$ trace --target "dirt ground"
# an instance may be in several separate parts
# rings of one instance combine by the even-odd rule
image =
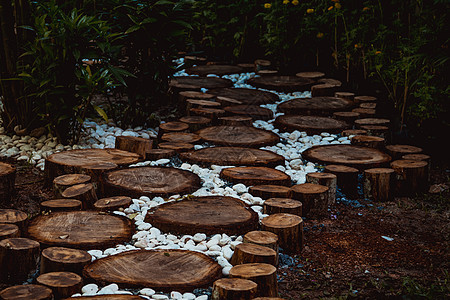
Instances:
[[[450,299],[449,252],[450,230],[450,194],[448,190],[439,194],[426,194],[411,198],[396,198],[393,202],[379,203],[364,201],[337,204],[331,209],[330,218],[318,221],[306,220],[304,226],[306,247],[299,257],[282,256],[278,274],[280,295],[286,299],[345,299],[349,298],[372,299],[398,298],[405,299],[417,299],[421,298],[438,299]],[[52,197],[52,191],[43,187],[43,173],[29,165],[18,165],[14,160],[7,160],[18,167],[16,186],[18,192],[11,204],[2,206],[23,210],[31,215],[39,213],[39,203]],[[449,185],[450,171],[442,168],[433,170],[430,182]]]

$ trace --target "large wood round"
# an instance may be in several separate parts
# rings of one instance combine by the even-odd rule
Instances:
[[[141,196],[147,196],[151,197],[158,196],[167,196],[177,194],[185,194],[194,192],[201,187],[201,180],[197,175],[189,171],[173,168],[146,166],[148,167],[138,167],[112,171],[105,174],[105,192],[111,196],[124,195],[138,198]]]
[[[228,181],[235,183],[242,183],[247,186],[263,184],[271,184],[288,186],[291,184],[291,180],[290,176],[283,172],[278,170],[265,167],[233,167],[221,170],[220,177]]]
[[[81,249],[103,249],[129,241],[133,233],[133,227],[131,222],[128,218],[112,215],[108,215],[93,211],[73,211],[69,212],[55,212],[48,215],[42,215],[38,216],[31,221],[28,228],[28,235],[42,244],[46,246],[56,246],[69,247]]]
[[[240,101],[241,103],[251,105],[257,105],[274,103],[279,101],[279,96],[275,94],[267,91],[263,91],[254,89],[242,88],[226,88],[213,90],[208,91],[208,93],[221,97],[229,98]]]
[[[311,135],[315,134],[319,134],[323,132],[334,133],[339,133],[350,126],[346,122],[326,117],[312,116],[285,115],[284,115],[278,117],[275,121],[275,125],[282,130],[290,132],[295,130],[304,131]]]
[[[178,86],[179,85],[188,85],[193,87],[193,89],[198,88],[215,89],[220,88],[231,87],[234,83],[230,80],[221,78],[211,77],[206,77],[184,76],[179,76],[171,79],[170,85]]]
[[[284,157],[268,150],[263,150],[251,148],[235,147],[209,147],[190,152],[181,153],[180,158],[191,163],[208,166],[213,164],[227,166],[235,165],[256,166],[265,166],[274,167],[278,165],[284,165]]]
[[[87,251],[83,250],[70,248],[60,247],[50,247],[43,250],[41,254],[40,269],[41,274],[52,272],[62,271],[71,272],[81,275],[84,266],[91,262],[92,257]]]
[[[237,66],[229,65],[216,65],[212,64],[214,65],[201,65],[193,66],[185,71],[189,74],[193,74],[201,76],[205,76],[209,74],[214,74],[220,76],[232,74],[241,73],[244,71],[241,67]]]
[[[46,286],[52,289],[54,297],[58,299],[69,297],[74,294],[80,292],[83,284],[82,278],[77,274],[70,272],[51,272],[49,273],[42,274],[36,278],[36,282],[40,284]]]
[[[390,156],[376,149],[351,145],[325,145],[321,146],[315,146],[305,150],[302,154],[304,158],[310,161],[329,164],[343,164],[361,169],[372,168],[385,165],[390,162],[391,158]]]
[[[11,209],[0,209],[0,223],[6,223],[13,224],[17,225],[22,232],[24,231],[27,221],[27,217],[28,217],[26,213],[19,210]]]
[[[203,140],[219,145],[230,146],[255,147],[262,147],[276,144],[279,140],[278,136],[272,132],[247,126],[215,126],[199,130],[197,134],[201,136]]]
[[[314,97],[312,98],[298,98],[282,103],[278,106],[277,110],[286,114],[297,115],[332,115],[333,112],[347,110],[353,106],[353,102],[349,100],[341,98],[331,97]]]
[[[257,227],[258,217],[255,212],[238,199],[232,197],[220,196],[207,196],[205,197],[194,197],[186,200],[175,202],[171,202],[159,206],[151,213],[147,214],[146,221],[165,232],[185,234],[194,234],[200,232],[208,234],[224,233],[231,234],[240,234],[247,231],[253,230]]]
[[[250,85],[260,88],[277,91],[284,92],[289,92],[302,91],[309,90],[314,82],[314,80],[302,77],[290,76],[264,76],[252,78],[247,81]]]
[[[134,287],[151,287],[157,289],[169,291],[173,290],[182,291],[192,290],[199,287],[210,286],[216,280],[221,277],[221,267],[217,263],[207,256],[201,253],[197,252],[178,250],[138,250],[125,252],[96,260],[84,268],[83,275],[102,284],[115,283],[125,286]]]
[[[38,300],[49,300],[53,299],[52,290],[44,286],[35,284],[28,284],[26,285],[20,285],[12,286],[1,291],[0,294],[0,299],[7,300],[31,300],[29,299]]]
[[[255,120],[265,120],[267,121],[273,119],[273,113],[271,109],[261,107],[257,105],[234,105],[232,106],[228,106],[224,108],[225,111],[230,114],[245,116],[248,116]]]

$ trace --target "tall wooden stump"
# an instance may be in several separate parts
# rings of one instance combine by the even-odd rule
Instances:
[[[88,252],[84,250],[61,247],[50,247],[43,250],[41,254],[40,269],[41,274],[52,272],[72,272],[81,275],[83,270],[84,266],[91,262],[91,256]]]
[[[277,185],[256,185],[249,188],[249,193],[256,197],[259,197],[263,199],[276,198],[290,198],[292,194],[292,192],[291,188],[285,186]]]
[[[267,231],[251,231],[247,233],[246,233],[243,238],[244,243],[250,243],[259,245],[267,247],[273,249],[277,254],[276,266],[277,264],[278,266],[278,255],[279,251],[278,244],[278,236],[274,233]]]
[[[188,126],[189,131],[194,132],[211,125],[212,119],[202,116],[187,116],[180,118],[180,121],[184,123]]]
[[[51,289],[55,299],[61,299],[68,298],[74,294],[80,292],[82,287],[83,283],[82,277],[74,273],[70,272],[51,272],[40,275],[36,280],[38,283]]]
[[[319,218],[327,215],[328,203],[329,203],[328,194],[329,188],[326,186],[310,183],[305,183],[303,184],[299,184],[292,187],[293,193],[293,198],[302,202],[303,206],[303,216],[311,218]]]
[[[346,196],[354,198],[357,197],[358,173],[358,169],[342,165],[328,165],[325,167],[325,171],[331,173],[335,174],[337,177],[337,185]]]
[[[138,137],[126,136],[117,136],[115,142],[115,148],[117,149],[126,151],[138,154],[141,158],[145,158],[145,155],[148,150],[152,149],[153,142],[151,139],[147,139]]]
[[[311,183],[329,187],[328,188],[326,195],[328,205],[331,205],[335,203],[336,198],[337,176],[331,173],[321,172],[314,172],[312,173],[307,173],[306,176],[306,183]]]
[[[212,300],[240,300],[253,299],[256,294],[257,290],[257,284],[250,280],[239,278],[224,278],[217,280],[213,283],[212,298]]]
[[[18,226],[21,233],[25,232],[28,219],[27,217],[28,217],[26,213],[19,210],[11,209],[0,209],[0,223],[3,223],[14,224]]]
[[[46,287],[41,285],[31,284],[21,285],[12,286],[1,291],[0,292],[0,299],[7,300],[52,300],[53,298],[52,290]]]
[[[420,161],[424,161],[428,163],[428,181],[430,181],[431,169],[431,158],[430,156],[425,154],[420,153],[418,154],[407,154],[403,156],[402,155],[402,159],[407,160]]]
[[[0,241],[0,282],[18,283],[26,280],[28,276],[36,271],[40,250],[40,244],[33,240],[25,238],[9,238]]]
[[[304,243],[303,232],[303,221],[301,217],[294,215],[282,213],[271,215],[265,218],[261,221],[262,229],[274,233],[278,236],[279,240],[279,245],[286,253],[299,254],[303,248]]]
[[[91,177],[89,175],[79,174],[66,174],[56,177],[53,181],[53,186],[54,194],[55,198],[61,198],[61,194],[68,188],[75,185],[79,184],[88,183],[91,181]]]
[[[16,168],[12,165],[0,162],[0,204],[6,204],[10,202],[15,190],[15,186]]]
[[[67,198],[76,199],[82,201],[83,205],[83,208],[92,208],[94,204],[98,199],[93,186],[90,182],[86,184],[79,184],[68,188],[62,193],[62,197]]]
[[[428,163],[424,161],[402,160],[396,160],[391,163],[391,168],[395,170],[396,176],[396,191],[398,195],[413,195],[420,192],[424,192],[428,185]]]
[[[394,174],[394,170],[389,168],[374,168],[372,169],[368,169],[364,171],[364,183],[363,187],[364,193],[364,197],[367,198],[373,199],[377,201],[390,201],[393,197],[394,181],[395,177]]]
[[[235,278],[235,277],[250,280],[258,284],[257,291],[257,296],[269,296],[269,297],[278,295],[278,283],[276,277],[276,268],[270,264],[258,263],[252,263],[248,264],[243,264],[234,266],[230,271],[230,277]]]
[[[356,112],[346,111],[342,112],[335,112],[334,111],[333,116],[335,119],[344,121],[353,126],[354,121],[358,119],[360,116],[360,114]]]
[[[277,258],[277,252],[271,248],[251,243],[241,243],[235,247],[234,253],[231,259],[231,264],[236,265],[248,263],[267,263],[276,266],[278,261]]]
[[[20,231],[17,225],[4,223],[0,223],[0,240],[6,239],[9,238],[13,238],[20,237]]]
[[[364,135],[357,135],[351,138],[351,143],[352,145],[361,146],[378,149],[380,150],[384,149],[385,145],[385,139],[381,137]]]
[[[422,152],[422,148],[417,147],[409,145],[389,145],[385,147],[387,152],[392,158],[392,160],[397,160],[401,159],[402,156],[409,154],[417,154]]]
[[[271,199],[267,199],[264,203],[264,213],[269,215],[277,213],[287,213],[299,216],[302,216],[302,203],[299,201],[288,198],[269,198]]]

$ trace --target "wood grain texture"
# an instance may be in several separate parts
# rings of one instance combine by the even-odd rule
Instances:
[[[25,285],[18,285],[10,287],[5,289],[0,292],[0,299],[7,300],[31,300],[29,299],[38,300],[49,300],[53,299],[52,290],[47,287],[41,285],[33,284],[29,284]]]
[[[14,166],[6,163],[0,162],[0,204],[9,204],[9,202],[15,191],[15,187],[16,169]]]
[[[60,211],[62,211],[81,210],[82,206],[82,202],[80,200],[72,199],[54,199],[50,200],[47,200],[40,203],[40,206],[41,212]]]
[[[222,89],[217,89],[208,91],[208,93],[215,95],[218,97],[223,97],[233,99],[238,101],[242,104],[253,105],[270,104],[279,101],[279,97],[275,94],[267,91],[263,91],[254,89],[244,88],[224,88]]]
[[[274,184],[278,185],[291,186],[291,180],[290,176],[283,172],[275,169],[264,167],[233,167],[221,170],[220,177],[228,181],[235,183],[242,183],[247,186],[263,184]]]
[[[234,83],[230,80],[221,78],[209,77],[182,76],[178,76],[173,78],[170,82],[170,86],[189,85],[196,89],[206,88],[207,89],[213,89],[231,87]]]
[[[40,270],[40,274],[44,274],[44,273],[61,271],[72,272],[81,275],[83,270],[84,266],[91,262],[91,255],[85,250],[62,247],[51,247],[44,249],[41,253]]]
[[[353,106],[353,102],[345,99],[333,97],[314,97],[312,98],[298,98],[287,101],[278,105],[277,110],[286,114],[293,115],[320,115],[331,116],[333,112],[347,110]]]
[[[257,292],[257,296],[278,296],[278,283],[276,277],[276,269],[273,265],[262,263],[250,263],[248,264],[243,264],[234,266],[230,271],[230,277],[235,278],[241,278],[253,281],[258,284]]]
[[[193,74],[201,76],[206,76],[209,74],[214,74],[220,76],[232,74],[242,73],[243,71],[242,67],[231,65],[198,65],[187,69],[186,72],[189,74]]]
[[[233,255],[230,262],[232,265],[236,265],[248,263],[267,263],[276,266],[277,264],[277,252],[271,248],[264,246],[252,243],[241,243],[235,247]]]
[[[230,106],[224,107],[224,110],[230,115],[237,115],[250,117],[254,120],[263,120],[267,121],[273,119],[273,113],[271,109],[261,107],[257,105],[232,105],[234,106]]]
[[[259,197],[263,199],[276,198],[288,198],[292,195],[292,191],[289,187],[278,185],[256,185],[249,188],[249,193],[256,197]]]
[[[323,132],[334,133],[339,133],[343,130],[349,128],[350,126],[349,124],[343,121],[330,118],[327,117],[313,116],[283,115],[278,117],[275,121],[275,126],[280,129],[284,131],[291,132],[295,130],[307,132],[310,135],[319,134]]]
[[[312,85],[315,81],[308,78],[292,76],[264,76],[260,77],[250,78],[247,83],[258,88],[261,88],[269,90],[273,90],[281,92],[291,92],[300,91],[300,92],[304,91],[309,90]]]
[[[211,296],[212,300],[240,300],[253,299],[256,294],[257,290],[257,284],[250,280],[238,278],[222,278],[213,282],[213,288]]]
[[[293,199],[287,198],[268,198],[264,203],[264,213],[269,215],[277,213],[287,213],[295,215],[302,216],[302,202]]]
[[[129,206],[130,205],[132,201],[131,197],[123,196],[112,196],[114,197],[109,197],[100,199],[94,203],[94,209],[102,211],[112,211],[117,210],[120,208],[125,208]]]
[[[83,285],[82,277],[77,274],[70,272],[59,271],[57,272],[53,272],[42,274],[37,277],[36,282],[51,289],[55,299],[60,299],[69,297],[74,294],[80,292]]]
[[[26,213],[19,210],[11,209],[0,209],[0,223],[3,223],[14,224],[18,226],[21,232],[23,232],[26,228],[28,217]]]
[[[252,123],[253,121],[251,117],[234,115],[236,116],[230,116],[220,117],[218,120],[220,125],[229,126],[253,126]]]
[[[247,126],[215,126],[213,127],[208,127],[197,131],[197,134],[201,136],[203,140],[219,145],[232,146],[253,147],[257,148],[276,144],[279,140],[278,136],[272,132]]]
[[[12,238],[19,237],[20,235],[20,231],[18,226],[14,224],[0,223],[0,240],[2,240],[8,238]]]

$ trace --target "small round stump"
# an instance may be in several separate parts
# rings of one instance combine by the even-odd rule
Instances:
[[[74,273],[70,272],[51,272],[40,275],[36,280],[38,283],[51,289],[54,296],[57,299],[67,298],[76,293],[80,292],[83,284],[82,278],[78,275]]]
[[[326,74],[321,72],[315,71],[308,71],[306,72],[302,72],[296,73],[296,76],[299,77],[312,79],[316,80],[317,79],[323,78],[325,75]]]
[[[293,198],[300,201],[303,205],[303,216],[311,218],[319,218],[325,216],[327,213],[328,203],[329,201],[328,196],[328,192],[329,188],[326,186],[310,183],[305,183],[292,186],[293,194]]]
[[[215,126],[199,130],[197,134],[201,136],[203,140],[214,144],[227,146],[231,146],[252,147],[257,148],[276,144],[280,140],[278,136],[272,132],[247,126]]]
[[[269,296],[269,297],[278,295],[278,284],[276,276],[276,269],[273,265],[262,263],[251,263],[245,264],[237,265],[231,268],[230,273],[230,278],[241,278],[253,281],[257,284],[257,296]]]
[[[351,138],[351,143],[352,145],[361,146],[365,147],[378,149],[380,150],[384,149],[385,145],[385,139],[380,137],[375,136],[361,135],[356,135]]]
[[[161,159],[169,159],[176,155],[177,154],[175,150],[169,149],[151,149],[146,152],[146,155],[145,160],[149,160],[154,161]]]
[[[307,173],[306,176],[306,183],[310,183],[317,184],[328,187],[327,198],[328,205],[331,205],[335,203],[336,195],[337,180],[337,176],[333,174],[324,172],[315,172],[311,173]]]
[[[82,208],[82,203],[80,200],[72,199],[51,199],[53,200],[49,200],[41,202],[40,205],[41,212],[66,211],[81,210]]]
[[[287,174],[283,172],[278,170],[265,167],[234,167],[223,169],[220,173],[220,177],[225,180],[235,183],[242,183],[248,186],[262,184],[274,184],[287,186],[291,185],[291,178]]]
[[[220,76],[232,74],[242,73],[243,69],[242,68],[238,66],[228,65],[218,65],[212,64],[214,65],[201,65],[193,66],[185,71],[189,74],[193,74],[201,76],[206,76],[209,74],[214,74]]]
[[[283,213],[274,214],[262,219],[261,223],[263,231],[269,231],[276,234],[279,238],[278,242],[280,247],[287,253],[295,254],[299,254],[303,248],[304,243],[303,240],[303,221],[301,217],[294,215]]]
[[[346,111],[342,112],[335,112],[333,113],[333,117],[338,120],[340,120],[348,123],[349,124],[353,124],[355,120],[357,120],[360,116],[360,114],[356,112]]]
[[[352,109],[352,113],[353,112],[359,113],[361,118],[372,118],[376,115],[376,111],[375,109],[363,108],[360,107]]]
[[[198,142],[202,139],[197,135],[192,133],[187,133],[175,132],[173,133],[166,133],[161,136],[161,140],[169,142],[177,142],[188,143],[193,144]]]
[[[362,96],[356,96],[354,97],[354,101],[357,103],[363,103],[376,102],[378,98],[371,96],[360,95]]]
[[[0,282],[17,283],[27,280],[28,276],[36,271],[37,267],[37,264],[40,252],[40,246],[39,242],[26,238],[8,238],[0,241]]]
[[[321,84],[312,85],[311,88],[311,95],[312,97],[327,96],[333,96],[338,89],[339,87],[335,85],[326,83],[319,83]]]
[[[349,124],[343,121],[338,120],[326,117],[314,116],[283,115],[278,117],[275,121],[275,126],[281,130],[291,132],[295,130],[307,132],[310,135],[319,134],[323,132],[336,133],[340,133],[343,129],[349,128]]]
[[[309,90],[314,82],[314,80],[302,77],[290,76],[264,76],[252,78],[247,81],[249,84],[258,88],[261,88],[269,90],[273,90],[286,93],[298,91],[304,91]]]
[[[100,199],[94,203],[94,209],[101,211],[114,211],[119,209],[120,208],[124,208],[128,207],[131,203],[132,201],[131,197],[123,196],[112,196],[114,197],[109,197]]]
[[[189,131],[194,132],[211,125],[212,120],[209,118],[202,116],[185,116],[179,119],[181,120],[179,121],[183,122],[188,125]]]
[[[117,136],[115,140],[115,148],[117,149],[126,151],[138,154],[141,158],[145,158],[145,154],[148,150],[152,149],[153,144],[153,140],[146,138],[137,137],[129,136]]]
[[[278,261],[277,252],[271,248],[251,243],[241,243],[235,247],[233,255],[231,259],[231,264],[236,265],[248,263],[265,263],[270,264],[276,266]]]
[[[53,299],[52,290],[46,287],[41,285],[31,284],[25,285],[18,285],[10,287],[5,289],[0,292],[0,299],[7,300],[31,300],[29,299],[38,300],[49,300]]]
[[[271,199],[267,199],[264,203],[264,213],[269,215],[277,213],[287,213],[299,216],[302,216],[302,203],[299,201],[293,199],[287,198],[269,198]]]
[[[358,169],[352,167],[341,165],[328,165],[324,168],[326,172],[334,174],[337,176],[337,187],[339,187],[343,193],[349,197],[353,198],[357,197],[358,173],[359,173]]]
[[[201,107],[199,108],[192,108],[188,111],[190,115],[202,116],[211,119],[214,124],[218,123],[217,122],[217,119],[222,116],[225,115],[225,110],[216,108]]]
[[[366,135],[368,134],[367,130],[357,129],[350,129],[342,131],[341,135],[344,137],[346,137],[358,135]]]
[[[242,116],[250,117],[254,120],[263,120],[267,121],[273,119],[273,113],[271,109],[261,107],[257,105],[234,105],[232,106],[228,106],[223,109],[228,113],[228,114]]]
[[[243,242],[246,243],[250,243],[259,245],[267,247],[272,249],[278,253],[278,236],[274,233],[267,231],[250,231],[245,234],[243,238]]]
[[[358,127],[364,126],[368,125],[387,126],[390,124],[390,120],[389,119],[375,118],[360,118],[362,119],[355,120],[355,125]]]
[[[220,125],[229,126],[252,126],[252,122],[253,122],[252,118],[247,116],[242,116],[236,115],[234,116],[228,116],[222,117],[218,119],[220,124]]]
[[[68,188],[72,186],[85,183],[89,183],[91,181],[91,177],[89,175],[81,174],[66,174],[56,177],[53,181],[53,185],[55,197],[57,198],[61,197],[61,194]]]
[[[13,224],[17,225],[22,233],[24,232],[27,224],[28,217],[26,213],[19,210],[11,209],[0,209],[0,223],[4,223]]]
[[[9,238],[13,238],[20,237],[20,231],[18,226],[14,224],[0,223],[0,240],[6,239]]]
[[[175,132],[183,132],[188,130],[189,129],[189,125],[184,122],[174,121],[169,122],[163,123],[159,125],[159,135],[162,136],[162,134],[166,133]]]
[[[394,174],[394,170],[389,168],[375,168],[371,169],[364,170],[364,185],[363,183],[364,197],[366,198],[373,199],[376,201],[388,201],[393,199],[394,180],[395,178]]]
[[[94,187],[92,183],[87,183],[83,184],[80,184],[72,186],[66,189],[61,195],[63,198],[74,199],[80,200],[82,203],[82,207],[86,209],[87,208],[92,208],[94,203],[98,200],[97,197]]]
[[[396,160],[391,163],[391,168],[395,170],[396,175],[395,177],[396,187],[396,191],[397,195],[406,196],[414,195],[418,193],[426,191],[428,184],[428,163],[425,161],[401,160]]]
[[[234,83],[230,80],[221,78],[211,77],[206,77],[184,76],[179,76],[172,78],[169,84],[171,87],[175,87],[175,89],[182,90],[196,90],[200,91],[201,88],[212,89],[231,87]]]
[[[208,91],[208,93],[215,95],[219,98],[231,99],[239,101],[239,103],[233,103],[236,104],[258,105],[265,104],[270,104],[279,101],[279,98],[277,94],[266,91],[256,90],[258,89],[238,88],[225,88],[223,89],[219,89]]]
[[[186,151],[193,150],[194,149],[194,145],[192,144],[181,142],[161,142],[163,143],[159,143],[158,146],[159,148],[164,149],[174,150],[178,153]]]
[[[238,278],[224,278],[217,280],[213,283],[212,300],[238,300],[253,299],[256,294],[257,290],[257,284],[250,280]]]
[[[350,109],[353,105],[352,101],[340,98],[332,97],[315,97],[311,98],[298,98],[287,101],[278,105],[277,110],[286,114],[293,115],[317,115],[328,116],[337,111],[342,111]]]
[[[425,154],[420,153],[418,154],[407,154],[402,156],[402,159],[407,160],[420,161],[424,161],[428,163],[428,181],[430,181],[431,169],[431,158],[430,156]]]
[[[291,188],[285,186],[277,185],[256,185],[249,188],[249,193],[255,197],[259,197],[263,199],[276,198],[290,198],[292,194],[292,192]]]
[[[87,251],[83,250],[70,248],[60,247],[50,247],[43,250],[41,254],[40,269],[41,274],[52,272],[72,272],[81,275],[83,270],[84,266],[91,262],[92,257]]]
[[[355,94],[351,92],[338,91],[340,92],[335,92],[334,96],[338,98],[341,98],[346,99],[352,101],[354,101]]]
[[[0,163],[0,204],[8,204],[10,201],[15,191],[16,168],[12,165],[1,162]]]
[[[370,136],[376,136],[381,137],[387,139],[389,136],[389,128],[388,126],[380,125],[362,125],[361,124],[360,129],[366,131],[366,134]]]
[[[417,147],[409,145],[386,145],[386,150],[393,160],[397,160],[401,159],[403,155],[410,154],[417,154],[423,152],[422,148]]]

